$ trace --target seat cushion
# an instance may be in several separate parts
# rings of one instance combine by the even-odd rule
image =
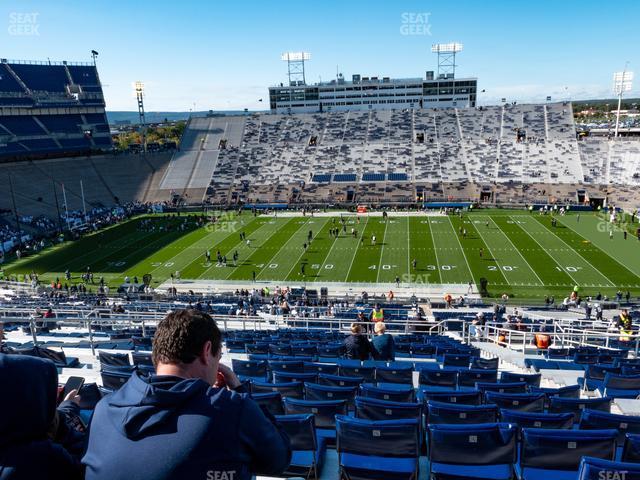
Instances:
[[[343,453],[341,456],[341,467],[349,474],[349,478],[354,479],[367,478],[372,480],[377,479],[383,480],[388,479],[408,479],[412,478],[417,469],[417,458],[394,458],[375,456],[368,456],[356,454]]]

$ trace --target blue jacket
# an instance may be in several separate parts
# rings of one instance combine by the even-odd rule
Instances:
[[[0,471],[0,480],[38,480],[60,479],[71,480],[81,478],[80,465],[62,445],[51,441],[48,434],[56,414],[56,403],[58,380],[56,367],[52,361],[29,356],[0,354],[0,383],[2,390],[0,397]]]
[[[82,461],[86,467],[86,480],[187,479],[232,478],[236,480],[250,479],[253,473],[275,476],[289,465],[291,453],[288,437],[267,418],[258,405],[246,395],[211,387],[204,380],[152,375],[146,379],[136,373],[117,391],[102,399],[96,407],[90,428],[88,450]]]
[[[375,360],[382,360],[391,361],[395,360],[395,344],[393,336],[386,333],[381,335],[376,335],[372,340],[372,344],[373,356]]]
[[[371,346],[365,334],[352,334],[345,338],[344,342],[345,352],[345,356],[347,359],[364,360],[368,360],[371,353]]]

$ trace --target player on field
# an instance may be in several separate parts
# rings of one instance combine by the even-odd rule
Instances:
[[[415,271],[417,268],[417,260],[414,258],[412,261],[412,267]]]

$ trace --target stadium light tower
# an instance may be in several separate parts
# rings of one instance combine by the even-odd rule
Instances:
[[[624,92],[629,92],[632,88],[633,72],[628,71],[626,62],[624,71],[614,73],[613,78],[613,91],[618,97],[618,105],[616,117],[615,132],[614,137],[619,137],[619,124],[621,105],[622,96]]]
[[[305,74],[305,61],[310,60],[311,58],[311,54],[306,52],[286,52],[281,55],[281,60],[287,62],[288,70],[289,86],[306,85]]]
[[[143,151],[146,152],[146,122],[144,108],[143,100],[144,94],[144,84],[139,81],[135,81],[135,89],[138,106],[140,129],[142,144]]]
[[[440,44],[433,44],[431,49],[432,53],[437,53],[438,57],[438,77],[445,76],[451,73],[455,79],[455,71],[456,65],[455,60],[456,54],[463,50],[463,44],[455,42]]]

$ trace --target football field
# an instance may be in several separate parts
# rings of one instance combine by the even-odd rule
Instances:
[[[630,291],[634,297],[640,295],[640,241],[630,233],[625,240],[621,228],[590,212],[557,216],[557,226],[552,226],[551,217],[518,210],[477,210],[461,216],[432,214],[390,214],[386,219],[378,215],[342,215],[338,213],[312,217],[299,215],[254,216],[247,212],[237,216],[223,215],[221,220],[201,226],[191,225],[183,230],[173,228],[146,230],[140,228],[141,217],[84,238],[52,247],[36,255],[13,261],[4,268],[5,275],[35,272],[46,282],[59,277],[63,283],[66,269],[72,273],[71,283],[79,283],[81,274],[90,266],[96,284],[101,275],[110,286],[120,285],[126,276],[132,278],[151,273],[154,286],[178,272],[182,279],[224,280],[239,282],[268,281],[291,286],[312,282],[368,283],[413,285],[468,284],[480,285],[481,279],[487,279],[489,295],[498,297],[504,293],[516,298],[541,300],[546,294],[562,299],[578,284],[582,295],[614,295],[617,290]],[[152,217],[155,225],[176,224],[176,217]],[[226,259],[226,264],[217,261],[217,252]],[[204,257],[207,249],[212,257],[210,262]],[[330,234],[333,229],[340,230],[337,236]],[[232,260],[237,251],[237,263]]]

